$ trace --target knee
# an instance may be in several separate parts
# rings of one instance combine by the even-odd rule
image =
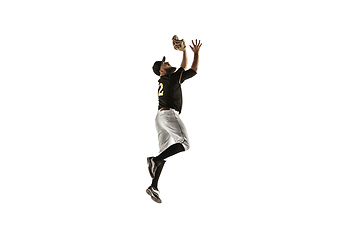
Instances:
[[[183,143],[182,141],[182,144],[185,150],[186,151],[190,149],[190,143],[188,141],[184,141]]]

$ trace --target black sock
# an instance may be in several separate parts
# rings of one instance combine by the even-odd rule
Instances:
[[[160,160],[159,162],[159,166],[158,164],[157,169],[155,173],[155,177],[153,178],[151,186],[158,190],[157,185],[158,185],[158,181],[162,170],[165,163],[165,161],[164,160]]]
[[[181,143],[178,143],[174,144],[169,147],[156,157],[154,159],[157,169],[155,173],[155,177],[153,179],[151,186],[157,189],[158,181],[162,171],[163,167],[165,163],[164,159],[165,159],[176,154],[180,152],[185,151],[185,149]]]
[[[181,143],[176,143],[172,145],[165,150],[153,160],[156,160],[154,161],[163,160],[167,158],[180,152],[185,151],[185,149]]]

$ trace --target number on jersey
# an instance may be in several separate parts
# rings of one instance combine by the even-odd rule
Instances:
[[[159,83],[159,85],[158,96],[163,96],[163,83]]]

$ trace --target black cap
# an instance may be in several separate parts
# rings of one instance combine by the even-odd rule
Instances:
[[[162,64],[162,62],[165,62],[165,58],[166,60],[165,55],[162,60],[163,61],[156,61],[153,66],[153,70],[156,75],[160,76],[160,68]]]

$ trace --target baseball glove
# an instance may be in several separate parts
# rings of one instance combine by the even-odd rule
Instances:
[[[174,35],[172,39],[172,43],[175,50],[184,51],[186,47],[184,39],[180,40],[179,39],[177,35]]]

